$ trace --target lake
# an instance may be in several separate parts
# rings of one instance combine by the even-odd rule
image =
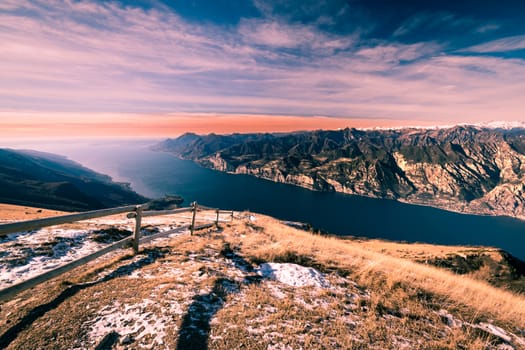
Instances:
[[[187,204],[194,200],[204,205],[223,209],[246,210],[263,213],[285,220],[307,222],[317,228],[339,235],[350,235],[401,241],[420,242],[454,245],[483,245],[500,247],[525,261],[525,222],[513,218],[468,215],[455,213],[429,207],[401,203],[391,200],[376,199],[333,193],[314,192],[295,186],[276,183],[244,175],[232,175],[203,168],[190,161],[181,160],[169,154],[151,151],[149,147],[157,140],[125,141],[71,141],[58,143],[32,141],[7,144],[4,140],[3,147],[36,149],[65,155],[97,171],[110,175],[117,181],[129,182],[135,191],[150,197],[160,197],[166,194],[178,194],[185,198]]]

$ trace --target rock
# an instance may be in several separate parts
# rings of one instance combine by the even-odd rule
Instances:
[[[465,324],[475,329],[479,330],[497,338],[504,343],[498,345],[497,349],[511,349],[520,348],[520,349],[525,347],[525,339],[522,338],[516,335],[490,323],[482,322],[476,324]]]
[[[179,139],[166,141],[157,147],[219,171],[247,174],[277,182],[283,182],[318,191],[332,191],[373,197],[396,199],[411,203],[429,205],[457,211],[480,214],[503,215],[525,218],[525,129],[493,129],[470,126],[458,126],[446,129],[414,129],[365,131],[353,129],[333,131],[318,131],[284,134],[208,135],[204,136],[186,135]]]
[[[460,320],[456,318],[446,310],[442,309],[438,311],[438,315],[441,316],[442,322],[452,328],[458,328],[463,326],[463,322]]]
[[[512,337],[504,330],[503,329],[492,324],[482,322],[473,326],[473,328],[475,328],[481,330],[498,338],[499,338],[507,343],[511,343],[512,341]]]
[[[132,343],[133,339],[129,334],[124,336],[123,336],[121,340],[120,339],[120,344],[122,345],[126,345]]]

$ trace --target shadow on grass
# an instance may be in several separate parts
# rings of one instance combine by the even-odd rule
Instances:
[[[193,349],[207,349],[210,330],[210,322],[213,317],[222,307],[228,294],[239,292],[239,287],[237,283],[231,280],[223,278],[219,278],[215,283],[211,293],[195,296],[193,301],[183,319],[180,331],[176,349],[180,350]]]
[[[156,249],[143,252],[148,255],[139,260],[127,265],[121,266],[111,273],[96,281],[80,284],[71,285],[63,291],[51,301],[45,304],[40,305],[31,310],[21,319],[0,336],[0,349],[5,348],[11,344],[23,330],[33,324],[36,320],[44,315],[48,312],[58,307],[62,302],[75,295],[82,290],[101,283],[106,282],[115,278],[128,275],[137,269],[150,264],[164,255],[161,251]]]
[[[111,350],[114,344],[116,344],[120,336],[120,334],[114,331],[112,331],[106,335],[94,349],[95,350]]]
[[[210,321],[223,306],[228,295],[238,293],[242,285],[247,285],[260,282],[261,277],[257,275],[246,276],[242,284],[226,278],[218,278],[215,283],[210,293],[195,296],[193,301],[183,319],[177,342],[176,350],[185,350],[189,349],[196,350],[207,350],[210,331]],[[243,257],[239,255],[226,243],[221,251],[221,255],[231,260],[237,268],[244,272],[253,272],[253,267]]]

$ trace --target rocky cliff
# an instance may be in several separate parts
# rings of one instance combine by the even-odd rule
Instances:
[[[450,210],[470,213],[513,216],[525,219],[525,129],[495,129],[470,126],[458,126],[446,129],[426,129],[378,130],[368,131],[352,129],[325,131],[302,132],[287,134],[262,134],[204,135],[186,134],[176,139],[169,139],[157,145],[156,149],[173,153],[180,157],[193,160],[204,166],[226,172],[252,175],[274,181],[298,185],[312,190],[331,191],[382,198],[396,199],[407,202],[434,206]]]

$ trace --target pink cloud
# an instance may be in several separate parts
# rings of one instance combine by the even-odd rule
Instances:
[[[353,43],[353,39],[326,35],[318,31],[312,27],[303,25],[293,25],[277,22],[279,21],[259,20],[243,20],[239,27],[239,32],[248,45],[252,44],[261,45],[279,48],[298,48],[327,49],[331,51],[335,49],[342,49],[349,48]]]
[[[525,35],[518,35],[495,40],[485,43],[469,47],[460,51],[466,52],[481,53],[506,52],[525,49]]]
[[[444,55],[436,43],[418,43],[410,45],[395,43],[377,42],[372,45],[360,45],[358,35],[343,37],[323,33],[309,26],[257,20],[243,20],[236,29],[189,23],[169,10],[146,10],[121,6],[115,2],[70,1],[52,0],[31,2],[4,0],[0,5],[0,44],[0,66],[2,73],[0,84],[0,111],[40,110],[41,114],[66,111],[93,112],[91,118],[97,120],[99,113],[131,112],[151,114],[170,112],[214,112],[226,114],[236,112],[269,115],[282,114],[426,120],[455,121],[523,120],[525,81],[525,65],[523,60],[480,56]],[[522,47],[521,36],[487,43],[477,51]],[[20,7],[31,8],[38,16],[22,16],[10,11]],[[70,118],[87,118],[85,114],[68,114]],[[291,49],[307,52],[301,55],[290,53]],[[401,65],[398,61],[411,61]]]

